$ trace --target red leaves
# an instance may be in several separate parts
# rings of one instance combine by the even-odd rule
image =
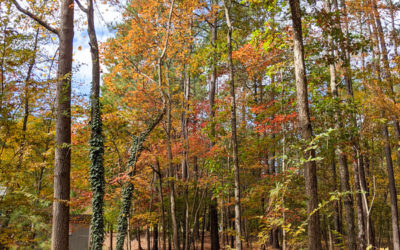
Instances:
[[[256,129],[258,133],[263,133],[267,132],[278,133],[282,130],[282,125],[286,123],[290,123],[293,124],[296,122],[297,112],[293,112],[289,114],[276,114],[271,117],[267,117],[260,121],[256,121]]]

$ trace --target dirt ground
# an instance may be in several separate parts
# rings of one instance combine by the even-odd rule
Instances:
[[[209,235],[205,235],[204,250],[210,250],[211,248]],[[244,243],[243,246],[243,250],[259,250],[260,248],[259,246],[254,243],[252,243],[252,248],[248,247],[246,243]],[[110,250],[110,234],[106,235],[103,249]],[[148,250],[147,247],[146,237],[144,233],[142,236],[141,234],[141,246],[143,250]],[[130,250],[139,250],[138,243],[137,239],[133,239],[131,242],[131,246]],[[116,233],[114,233],[112,243],[113,241],[113,248],[111,249],[115,249],[116,243]],[[195,248],[196,250],[200,250],[200,242],[196,242],[196,246]],[[159,249],[162,250],[162,238],[159,247]],[[128,250],[126,242],[125,243],[124,250]],[[153,242],[152,243],[152,238],[151,241],[151,247]],[[227,249],[222,247],[221,247],[221,249]]]

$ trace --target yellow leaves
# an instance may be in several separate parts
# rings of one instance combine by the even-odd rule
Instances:
[[[78,50],[81,51],[82,50],[82,46],[78,46]]]

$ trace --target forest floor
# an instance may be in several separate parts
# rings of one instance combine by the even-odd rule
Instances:
[[[243,243],[243,250],[258,250],[260,249],[259,245],[254,242],[253,241],[252,246],[252,248],[248,247],[246,243]],[[210,250],[211,248],[209,233],[205,235],[204,250]],[[108,233],[105,238],[103,250],[104,249],[108,250],[112,248],[110,248],[110,236]],[[141,238],[141,246],[143,250],[148,250],[147,248],[146,235],[142,233]],[[131,241],[131,250],[139,250],[139,245],[137,240],[136,238]],[[116,243],[116,233],[115,233],[112,240],[113,244],[113,248],[111,249],[115,249]],[[196,248],[194,249],[200,249],[200,242],[196,242]],[[161,245],[159,245],[159,249],[162,249],[162,242],[161,240]],[[129,250],[127,249],[127,245],[125,242],[125,246],[124,249]],[[151,237],[151,247],[153,242]],[[226,248],[222,248],[221,246],[221,249],[228,249]],[[222,247],[222,243],[220,243],[221,245]]]

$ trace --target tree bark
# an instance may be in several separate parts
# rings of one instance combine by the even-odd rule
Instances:
[[[235,212],[235,232],[236,250],[242,250],[241,233],[241,220],[240,187],[240,173],[238,155],[238,142],[237,138],[236,105],[235,89],[234,76],[234,67],[232,57],[232,37],[233,27],[231,21],[231,14],[230,12],[232,3],[231,0],[224,0],[224,6],[226,19],[228,28],[227,40],[228,52],[227,50],[228,62],[229,79],[230,91],[230,97],[231,101],[230,105],[232,138],[231,137],[233,153],[234,177],[234,190]]]
[[[345,218],[347,230],[348,241],[347,241],[349,249],[353,249],[357,248],[357,244],[354,220],[353,199],[351,192],[349,172],[347,158],[340,146],[335,148],[339,159],[340,177],[341,191],[346,193],[343,197],[343,201],[345,213]],[[344,128],[343,124],[340,120],[342,113],[340,109],[339,104],[340,99],[338,93],[335,68],[331,66],[330,68],[331,76],[331,92],[337,106],[335,114],[335,118],[336,122],[335,127],[338,129],[340,138],[343,139],[343,128]],[[352,97],[352,86],[351,77],[350,60],[347,54],[347,50],[343,39],[339,40],[339,45],[341,49],[341,56],[345,70],[344,79],[346,87],[347,93]],[[341,26],[339,17],[337,15],[335,24],[336,28],[340,28]],[[339,10],[338,2],[335,0],[334,3],[335,11]],[[362,211],[358,210],[359,214],[359,219],[362,215]],[[363,229],[358,231],[363,233]],[[362,228],[362,224],[358,225]],[[358,174],[357,170],[355,174],[359,175]],[[334,56],[333,52],[331,56]]]
[[[391,156],[391,148],[389,138],[388,128],[386,124],[382,124],[382,131],[384,142],[384,149],[386,161],[388,178],[389,180],[389,187],[390,199],[391,215],[393,241],[393,245],[394,249],[400,249],[400,237],[399,233],[398,214],[397,194],[393,168],[393,164]]]
[[[304,57],[304,52],[301,21],[301,13],[299,0],[289,0],[292,17],[294,37],[293,35],[294,49],[294,59],[295,71],[296,85],[297,103],[299,127],[300,127],[302,138],[308,142],[312,140],[313,136],[312,127],[310,119],[310,113],[308,105],[307,80],[306,77]],[[317,166],[315,160],[308,160],[304,165],[307,201],[307,212],[309,216],[308,229],[308,249],[312,250],[317,249],[321,249],[321,242],[319,216],[318,207],[317,176]],[[305,151],[304,159],[315,159],[315,151],[312,149]]]
[[[398,214],[397,193],[393,169],[393,163],[391,155],[391,148],[388,128],[386,122],[382,126],[382,132],[384,143],[384,150],[386,161],[389,184],[391,215],[393,241],[393,245],[394,249],[400,249],[400,239],[398,218]],[[373,26],[377,33],[379,40],[384,67],[383,74],[383,78],[387,80],[389,84],[389,95],[393,94],[393,85],[390,72],[388,54],[385,42],[382,25],[381,23],[376,0],[372,0],[372,6],[373,12],[375,19],[375,25]],[[378,75],[379,81],[382,83],[380,74]],[[382,117],[385,117],[385,111],[382,111]],[[381,72],[380,67],[378,64],[378,72]],[[393,122],[397,123],[396,118]]]
[[[56,101],[57,105],[56,109],[55,134],[55,156],[54,179],[54,192],[53,209],[52,232],[52,249],[57,250],[65,250],[69,249],[69,212],[70,190],[71,142],[71,73],[72,63],[73,41],[74,32],[73,27],[74,13],[73,0],[63,0],[61,6],[61,18],[59,34],[59,56],[57,77],[58,77],[56,93]]]
[[[174,176],[175,171],[174,170],[174,164],[172,163],[172,159],[171,134],[171,128],[172,124],[171,113],[171,104],[170,97],[169,95],[167,114],[167,144],[168,162],[169,176],[171,179],[169,182],[170,194],[170,200],[171,218],[172,222],[173,238],[173,246],[175,250],[179,250],[180,248],[178,240],[178,228],[176,216],[175,191],[175,187],[174,180],[172,180],[172,178],[176,178]]]
[[[156,164],[158,177],[159,181],[159,197],[161,204],[161,214],[163,233],[162,235],[163,239],[163,250],[166,250],[166,244],[167,240],[166,233],[167,232],[166,229],[167,227],[165,219],[165,212],[164,201],[162,185],[162,175],[160,167],[158,160],[156,160]]]
[[[158,224],[155,224],[153,227],[153,248],[151,249],[155,250],[158,250]]]
[[[188,124],[189,120],[186,112],[189,110],[190,86],[190,70],[184,66],[185,70],[184,74],[185,76],[183,82],[183,91],[184,97],[182,103],[181,123],[182,131],[182,135],[184,142],[184,147],[182,155],[182,176],[183,182],[187,183],[189,178],[189,171],[188,173],[189,166],[188,153],[189,155]],[[185,213],[184,230],[184,249],[190,249],[190,243],[189,239],[190,235],[189,210],[189,202],[188,185],[185,185],[184,190]]]
[[[212,63],[211,68],[212,66],[212,72],[210,85],[209,100],[210,117],[211,127],[211,136],[210,151],[215,144],[216,135],[215,124],[215,106],[214,108],[216,90],[217,72],[217,68],[216,66],[217,62],[216,53],[217,43],[216,45],[217,37],[217,14],[213,14],[213,22],[214,23],[210,24],[211,30],[211,44],[214,50],[213,54]],[[217,199],[212,197],[209,206],[210,222],[210,232],[211,250],[220,250],[219,240],[218,225],[218,220]],[[212,196],[212,191],[210,195]]]

